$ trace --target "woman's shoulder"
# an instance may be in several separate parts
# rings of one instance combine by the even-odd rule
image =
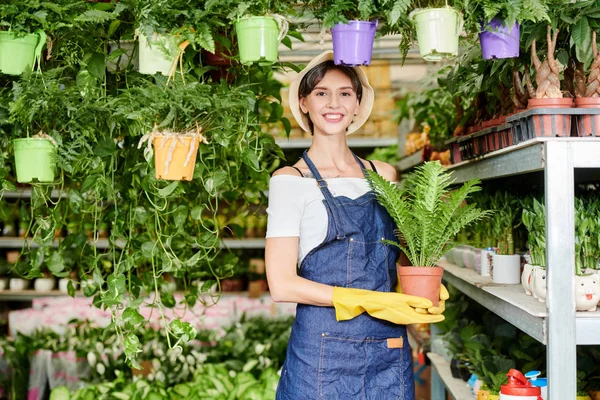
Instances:
[[[378,173],[383,177],[389,181],[394,182],[398,180],[397,170],[394,166],[388,163],[381,161],[376,160],[372,160],[373,163]]]
[[[293,167],[289,166],[287,166],[279,169],[275,171],[272,175],[272,177],[282,176],[297,177],[302,178],[302,177],[299,171]]]

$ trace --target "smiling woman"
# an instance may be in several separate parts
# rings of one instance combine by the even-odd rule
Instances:
[[[394,224],[385,210],[378,203],[365,178],[365,170],[373,170],[389,181],[396,181],[396,171],[391,165],[381,162],[366,162],[358,157],[348,148],[346,137],[357,130],[367,121],[373,107],[374,93],[362,69],[334,65],[332,52],[328,51],[314,58],[290,85],[290,107],[301,128],[313,134],[312,145],[295,165],[277,170],[270,180],[267,234],[265,256],[270,291],[274,301],[298,303],[295,319],[277,393],[278,400],[303,399],[414,399],[411,353],[404,324],[441,321],[443,316],[417,312],[415,308],[427,309],[433,305],[430,300],[394,292],[397,282],[396,268],[397,250],[387,245],[384,240],[394,240]]]

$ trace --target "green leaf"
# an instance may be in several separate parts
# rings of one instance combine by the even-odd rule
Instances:
[[[116,151],[116,145],[114,141],[111,137],[105,136],[101,136],[97,144],[94,149],[94,153],[99,157],[105,157],[112,156]]]
[[[72,280],[69,280],[67,286],[67,292],[69,296],[74,297],[75,295],[75,288],[74,284]]]
[[[134,327],[135,327],[139,325],[144,322],[144,318],[138,311],[138,310],[133,308],[127,307],[123,312],[122,317],[124,322],[128,323]]]
[[[588,19],[585,17],[581,17],[576,23],[573,27],[571,34],[573,41],[577,47],[582,49],[586,43],[591,44],[591,31],[589,25]]]
[[[560,49],[557,53],[556,59],[564,66],[567,66],[569,61],[569,56],[568,52],[564,49]]]
[[[141,369],[137,363],[133,364],[133,360],[138,353],[142,352],[141,345],[138,337],[134,334],[129,334],[124,341],[124,346],[127,357],[137,369]]]
[[[107,32],[107,36],[110,38],[115,33],[119,26],[120,26],[121,22],[120,20],[116,19],[110,23],[109,28]]]
[[[99,53],[93,53],[87,62],[87,69],[90,73],[93,76],[100,81],[104,79],[104,75],[106,70],[106,55]]]
[[[172,194],[175,189],[176,189],[180,182],[178,181],[174,181],[167,186],[163,188],[158,190],[158,196],[162,198],[166,198]]]
[[[107,21],[113,18],[113,14],[108,12],[95,9],[92,9],[85,12],[79,16],[75,18],[76,21],[81,22],[85,22],[102,23]]]
[[[199,205],[194,207],[193,207],[190,214],[192,219],[198,221],[202,219],[202,214],[204,207],[205,206]]]

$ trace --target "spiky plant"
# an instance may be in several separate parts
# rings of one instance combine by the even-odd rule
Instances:
[[[405,188],[401,189],[395,184],[371,171],[367,171],[367,178],[381,205],[385,208],[396,223],[398,236],[403,244],[386,241],[397,246],[407,255],[413,266],[434,267],[444,253],[457,245],[451,242],[461,229],[488,215],[488,211],[481,210],[472,204],[465,204],[465,200],[472,194],[480,190],[479,180],[468,181],[456,190],[451,190],[454,179],[438,161],[425,163],[407,178]]]

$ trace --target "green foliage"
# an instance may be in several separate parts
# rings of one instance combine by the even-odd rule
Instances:
[[[463,205],[472,193],[479,191],[478,180],[474,180],[464,183],[458,190],[451,191],[450,187],[454,181],[451,176],[440,163],[436,162],[426,162],[407,178],[406,185],[404,190],[373,172],[368,173],[367,177],[379,201],[387,210],[396,224],[399,237],[405,244],[399,245],[400,249],[406,254],[414,266],[435,266],[444,253],[456,245],[451,242],[461,229],[488,215],[487,211],[480,210],[473,205]]]
[[[462,10],[465,16],[465,31],[472,33],[479,33],[482,29],[482,23],[486,24],[496,17],[507,26],[511,26],[516,22],[522,25],[523,23],[530,22],[535,23],[541,21],[550,22],[548,1],[544,0],[505,0],[501,1],[485,0],[464,0]]]
[[[400,159],[398,152],[398,147],[399,146],[395,145],[379,148],[374,149],[372,153],[365,158],[368,160],[376,160],[388,163],[392,165],[396,165]]]
[[[538,199],[529,197],[525,200],[523,205],[522,220],[528,232],[528,240],[529,250],[531,257],[532,264],[546,268],[546,231],[545,227],[546,219],[545,207]]]

